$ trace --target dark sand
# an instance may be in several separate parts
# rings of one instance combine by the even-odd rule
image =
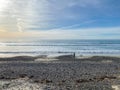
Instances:
[[[76,59],[71,55],[67,55],[65,56],[61,56],[53,58],[49,58],[46,56],[38,56],[34,57],[26,56],[13,57],[9,58],[0,58],[0,90],[120,90],[119,86],[120,84],[120,58],[118,57],[97,56],[94,56],[90,58],[86,58]]]

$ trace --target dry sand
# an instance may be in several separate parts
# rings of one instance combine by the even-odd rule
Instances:
[[[61,56],[53,58],[49,58],[46,56],[38,56],[34,57],[26,56],[13,57],[9,58],[0,58],[0,90],[120,90],[120,58],[116,57],[95,56],[88,58],[75,59],[72,55],[69,55],[65,56]]]

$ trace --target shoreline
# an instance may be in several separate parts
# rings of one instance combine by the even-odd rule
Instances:
[[[46,55],[42,55],[40,56],[34,56],[36,57],[30,56],[20,56],[8,58],[0,58],[0,90],[61,90],[87,90],[89,89],[94,90],[104,90],[102,89],[109,90],[115,90],[113,89],[117,84],[119,87],[120,77],[120,59],[119,57],[103,56],[95,56],[83,58],[74,58],[73,55],[65,55],[54,57],[47,57]],[[30,88],[32,87],[33,89]],[[27,88],[29,89],[24,89]]]
[[[21,56],[19,57],[23,56],[34,57],[41,56],[54,57],[52,58],[56,57],[68,55],[73,55],[74,53],[76,57],[86,57],[84,58],[88,57],[99,56],[114,57],[120,57],[120,54],[82,54],[74,52],[65,52],[61,53],[63,52],[57,52],[59,53],[55,53],[41,54],[0,54],[0,58],[8,58],[17,57]]]

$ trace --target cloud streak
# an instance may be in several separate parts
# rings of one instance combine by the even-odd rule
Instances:
[[[18,30],[19,32],[23,32],[23,26],[22,25],[23,23],[21,19],[17,19],[17,24]]]
[[[85,8],[89,6],[96,7],[100,6],[102,1],[100,0],[76,0],[78,1],[72,0],[62,0],[58,1],[54,0],[11,0],[13,1],[9,0],[5,1],[6,0],[2,0],[1,5],[5,6],[7,7],[2,8],[3,12],[0,12],[0,20],[2,19],[3,22],[1,22],[9,26],[9,24],[14,24],[11,28],[8,29],[11,30],[16,30],[17,27],[18,31],[23,31],[22,29],[26,30],[32,28],[42,30],[46,29],[47,30],[57,28],[73,25],[78,24],[77,19],[81,22],[78,23],[81,24],[85,21],[83,20],[87,21],[87,17],[84,15],[87,13],[83,13],[82,8]],[[74,11],[78,8],[75,7],[78,7],[80,11],[78,14],[78,11]],[[9,19],[10,22],[9,23],[7,22],[4,23],[4,21],[7,21]],[[67,23],[68,21],[72,23]],[[75,21],[73,24],[72,21]],[[24,24],[21,25],[21,23],[24,23]],[[15,22],[16,24],[15,26]],[[22,19],[22,22],[21,21]]]
[[[51,36],[51,39],[55,39],[53,38],[60,39],[120,39],[120,36],[119,38],[120,34],[119,30],[120,32],[120,27],[109,27],[111,28],[107,27],[109,28],[92,28],[84,29],[86,28],[82,29],[81,28],[77,29],[73,29],[65,30],[67,29],[62,30],[64,29],[60,30],[53,30],[45,32],[46,33],[49,33],[47,34],[45,35],[47,36],[48,35],[48,37]]]
[[[58,30],[58,29],[43,31],[35,31],[19,32],[9,32],[2,30],[0,30],[0,38],[28,38],[28,39],[32,38],[47,39],[120,39],[120,34],[119,30],[120,32],[120,27],[111,27],[106,28],[92,28],[84,29],[86,28],[80,29],[82,28],[76,29],[63,29],[59,30],[61,29]]]
[[[120,30],[119,26],[120,20],[120,15],[119,11],[120,7],[117,3],[120,1],[115,1],[112,4],[113,0],[63,0],[0,0],[0,32],[4,34],[4,30],[6,32],[7,30],[7,35],[13,37],[33,37],[48,38],[55,39],[53,38],[64,39],[73,39],[77,38],[84,39],[91,38],[89,39],[96,38],[120,38]],[[5,35],[1,35],[1,37],[8,37]],[[12,34],[16,34],[19,36],[14,35]],[[95,28],[95,27],[99,27],[100,28]],[[107,27],[107,28],[104,27],[108,26]],[[111,35],[112,37],[109,36]]]

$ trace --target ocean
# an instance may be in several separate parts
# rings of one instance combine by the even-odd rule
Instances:
[[[0,56],[6,57],[7,56],[13,56],[30,55],[48,55],[65,54],[71,54],[75,52],[77,56],[78,55],[120,55],[120,40],[37,40],[39,39],[31,40],[26,40],[22,39],[24,40],[1,40],[0,43]]]

